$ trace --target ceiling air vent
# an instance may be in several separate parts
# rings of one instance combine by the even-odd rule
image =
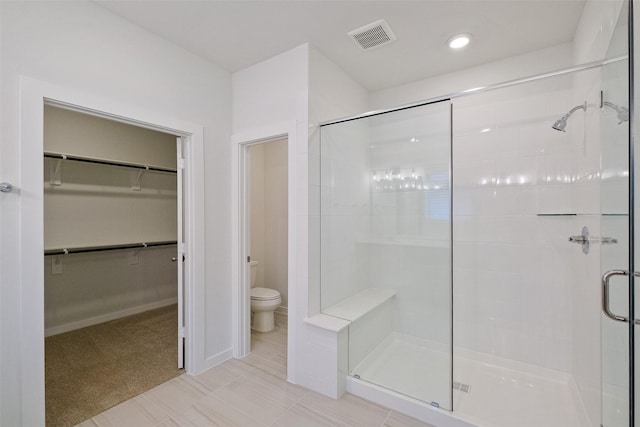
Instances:
[[[384,20],[380,20],[359,28],[348,33],[362,50],[368,50],[385,45],[397,39],[396,38],[388,23]]]

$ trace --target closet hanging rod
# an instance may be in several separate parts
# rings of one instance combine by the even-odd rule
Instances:
[[[139,164],[122,162],[92,158],[49,152],[45,152],[43,157],[58,159],[77,161],[89,163],[108,165],[131,168],[135,169],[171,173],[177,173],[176,169],[158,167]]]
[[[113,250],[128,249],[144,248],[164,246],[176,245],[178,241],[158,241],[156,242],[148,242],[127,244],[115,245],[110,245],[87,247],[66,248],[56,249],[49,249],[44,251],[44,256],[53,255],[61,255],[81,253],[97,252]]]

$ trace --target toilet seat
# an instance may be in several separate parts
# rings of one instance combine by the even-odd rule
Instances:
[[[257,287],[255,288],[251,288],[250,295],[251,300],[258,301],[268,301],[275,300],[281,297],[279,291],[267,288]]]

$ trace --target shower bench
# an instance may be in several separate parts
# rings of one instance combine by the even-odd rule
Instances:
[[[323,358],[325,385],[325,394],[337,398],[343,395],[346,390],[346,382],[350,367],[356,366],[370,351],[378,345],[393,331],[393,301],[396,295],[396,290],[376,288],[368,288],[326,309],[319,313],[304,319],[305,323],[314,327],[315,331],[314,336],[324,342],[323,352],[327,357]],[[314,369],[321,368],[316,365]]]
[[[332,330],[337,332],[352,323],[363,317],[381,306],[386,302],[395,297],[396,291],[392,289],[372,288],[368,288],[340,302],[325,309],[320,313],[305,319],[305,323],[325,329]],[[334,319],[327,319],[329,317]]]

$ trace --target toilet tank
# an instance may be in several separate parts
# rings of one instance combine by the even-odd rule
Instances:
[[[249,263],[250,269],[250,284],[251,288],[255,287],[256,286],[257,278],[257,267],[259,263],[259,262],[255,260],[251,260]]]

